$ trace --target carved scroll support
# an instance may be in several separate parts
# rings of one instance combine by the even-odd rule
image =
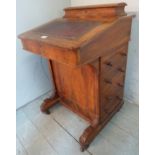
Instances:
[[[41,104],[40,108],[42,112],[46,114],[50,114],[49,108],[50,109],[51,108],[56,104],[58,104],[56,103],[60,100],[60,96],[59,98],[58,94],[54,94],[56,95],[53,97],[48,98],[44,100],[45,101]]]
[[[86,150],[89,146],[89,145],[94,139],[98,134],[104,127],[109,121],[113,116],[114,114],[120,110],[123,104],[123,102],[121,102],[121,104],[114,109],[113,112],[112,112],[107,116],[108,117],[104,119],[104,121],[94,127],[91,126],[91,125],[85,129],[82,135],[80,136],[79,141],[79,142],[81,146],[81,150],[82,152]]]

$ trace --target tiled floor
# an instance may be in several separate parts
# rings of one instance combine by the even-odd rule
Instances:
[[[138,150],[139,146],[138,141],[138,121],[139,110],[138,106],[133,104],[125,103],[121,110],[117,113],[109,123],[100,133],[85,152],[80,152],[79,142],[78,144],[79,137],[88,125],[88,123],[59,104],[51,109],[51,114],[49,115],[42,114],[39,109],[40,105],[44,98],[50,95],[45,95],[22,108],[17,111],[17,155],[139,155]]]

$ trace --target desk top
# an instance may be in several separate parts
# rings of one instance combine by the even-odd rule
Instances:
[[[85,63],[89,60],[89,61],[99,56],[105,52],[115,47],[120,45],[121,43],[129,41],[130,37],[131,16],[129,16],[125,13],[124,8],[127,5],[124,3],[118,3],[116,4],[110,4],[80,7],[72,7],[64,9],[65,13],[64,17],[50,21],[49,22],[31,30],[19,35],[19,37],[22,41],[23,45],[23,48],[34,53],[39,54],[47,58],[51,59],[67,64],[75,64],[73,65]]]
[[[104,24],[103,22],[99,21],[81,20],[83,19],[78,20],[74,19],[61,18],[53,21],[51,21],[43,25],[31,30],[24,33],[20,35],[19,36],[20,39],[28,39],[37,41],[50,44],[59,47],[72,49],[80,47],[82,43],[83,43],[90,39],[94,36],[100,32],[109,25],[112,23],[106,23]]]
[[[124,7],[127,5],[124,3],[115,3],[113,4],[96,5],[77,7],[71,7],[64,9],[65,13],[64,17],[62,18],[51,21],[45,24],[19,35],[20,40],[21,39],[30,39],[60,47],[67,48],[71,49],[80,47],[83,43],[89,40],[95,36],[109,26],[120,17],[125,16]]]

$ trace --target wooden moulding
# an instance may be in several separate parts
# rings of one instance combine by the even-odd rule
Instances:
[[[65,13],[64,18],[70,18],[87,19],[101,19],[114,17],[123,16],[127,14],[125,13],[124,9],[126,5],[126,3],[119,3],[117,4],[111,4],[97,5],[85,6],[75,7],[71,7],[64,9]]]

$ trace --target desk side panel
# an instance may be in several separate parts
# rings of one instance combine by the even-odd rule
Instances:
[[[90,64],[84,65],[80,67],[71,67],[54,61],[52,62],[55,79],[57,90],[58,93],[61,98],[63,104],[68,108],[74,112],[81,116],[86,120],[90,122],[93,125],[98,123],[99,119],[99,99],[98,95],[99,87],[98,76],[99,62],[100,61],[96,60],[95,64]],[[97,67],[95,69],[94,65],[95,66]]]

